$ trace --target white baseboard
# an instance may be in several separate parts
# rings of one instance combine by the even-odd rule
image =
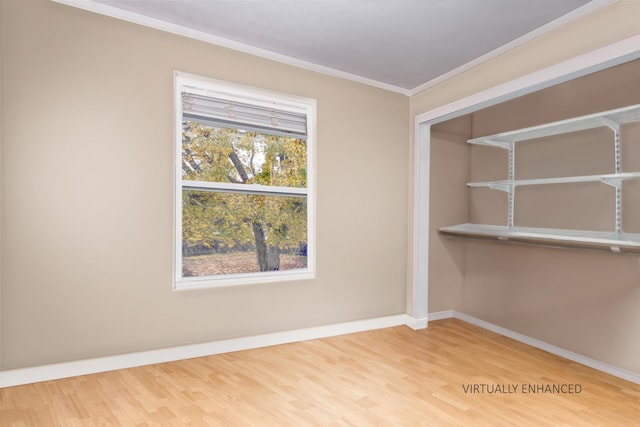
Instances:
[[[17,369],[0,371],[0,388],[58,379],[166,362],[244,350],[307,340],[378,329],[402,325],[413,327],[419,319],[415,319],[405,314],[388,316],[301,329],[197,344],[83,360]]]
[[[617,377],[640,384],[640,375],[560,348],[468,315],[452,310],[430,313],[427,318],[414,318],[406,314],[396,315],[294,330],[185,346],[69,362],[10,370],[0,371],[0,388],[71,377],[166,362],[289,343],[397,326],[405,325],[415,330],[427,328],[427,322],[449,318],[456,318],[513,339]]]
[[[455,311],[453,310],[446,310],[448,311],[444,311],[429,313],[428,315],[428,319],[429,321],[433,321],[445,319],[455,317]]]
[[[414,330],[418,330],[427,328],[429,318],[414,318],[407,315],[407,319],[405,323],[405,325],[409,327]]]
[[[475,317],[452,310],[429,314],[429,320],[439,320],[447,318],[455,318],[499,334],[534,347],[562,357],[611,375],[640,385],[640,374],[623,369],[561,348],[527,336],[482,320]]]

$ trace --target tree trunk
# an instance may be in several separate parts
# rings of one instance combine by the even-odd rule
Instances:
[[[261,222],[255,221],[252,224],[256,247],[258,264],[260,272],[267,271],[275,271],[280,269],[280,251],[278,245],[267,245],[266,238],[263,226]],[[235,151],[229,154],[229,158],[238,172],[242,183],[246,183],[249,179],[248,175],[236,152]],[[240,183],[229,175],[228,178],[231,182]]]
[[[280,269],[280,251],[278,245],[267,245],[263,227],[261,222],[254,222],[252,225],[256,246],[258,267],[260,271],[276,271]]]
[[[248,181],[249,177],[236,152],[235,151],[229,154],[229,158],[234,166],[238,172],[240,176],[242,183],[246,183]],[[233,180],[236,182],[238,181]]]

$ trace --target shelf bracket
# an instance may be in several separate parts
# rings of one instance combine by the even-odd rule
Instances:
[[[506,182],[502,182],[500,183],[496,183],[490,184],[489,183],[488,188],[495,190],[499,190],[501,191],[508,192],[512,191],[513,186],[514,185]]]
[[[492,146],[508,150],[510,151],[514,144],[513,142],[508,142],[496,140],[486,139],[482,142],[483,145]]]
[[[600,120],[603,124],[603,125],[608,127],[614,131],[619,133],[620,127],[620,123],[614,120],[605,117],[601,117]]]
[[[601,182],[617,189],[620,189],[622,185],[622,181],[626,180],[625,179],[620,177],[610,177],[606,178],[600,178]]]

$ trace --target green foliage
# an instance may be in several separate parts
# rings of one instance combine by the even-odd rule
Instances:
[[[183,125],[182,166],[184,180],[249,184],[288,187],[306,187],[306,141],[296,138],[272,135],[250,131],[245,132],[231,128],[213,127],[186,120]],[[306,198],[300,197],[242,194],[219,192],[184,190],[183,195],[183,241],[187,246],[200,245],[207,247],[216,247],[222,245],[229,247],[244,247],[256,243],[252,225],[261,223],[268,244],[272,246],[290,245],[296,247],[307,239],[306,220]]]
[[[238,182],[263,185],[306,188],[306,143],[303,139],[259,133],[254,131],[243,132],[233,128],[211,127],[187,120],[183,125],[183,144],[182,148],[183,168],[183,179],[214,182]],[[247,176],[246,180],[242,177],[238,167],[229,159],[233,154],[237,155]]]

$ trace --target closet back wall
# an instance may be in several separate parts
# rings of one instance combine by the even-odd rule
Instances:
[[[640,370],[640,255],[618,255],[605,252],[591,252],[455,239],[465,247],[463,283],[456,308],[465,313],[551,344],[636,373]],[[640,61],[636,60],[473,113],[471,137],[478,137],[627,106],[640,103],[640,86],[636,83],[640,70]],[[595,184],[577,184],[578,197],[571,199],[557,194],[558,188],[529,187],[527,192],[516,191],[516,225],[547,226],[574,228],[613,229],[613,193],[610,186]],[[517,146],[516,174],[553,176],[565,172],[570,175],[583,168],[578,174],[613,173],[614,157],[612,131],[605,129],[590,133],[587,139],[572,137],[555,145],[553,140],[536,147],[534,141]],[[475,181],[506,178],[506,150],[472,146],[470,150],[470,180]],[[484,189],[482,196],[471,189],[469,203],[469,222],[488,222],[506,225],[505,192]],[[623,172],[640,171],[640,128],[635,124],[623,126]],[[640,205],[637,183],[632,183],[624,192],[623,230],[639,232],[637,219]],[[541,197],[543,191],[562,207],[559,215],[552,213],[553,205]],[[494,199],[482,198],[489,193]]]

